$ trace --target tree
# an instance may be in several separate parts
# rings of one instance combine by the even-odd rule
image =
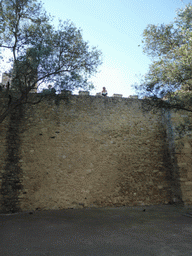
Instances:
[[[0,111],[0,124],[11,111],[19,105],[28,103],[28,96],[30,91],[43,83],[47,85],[51,83],[54,88],[59,89],[68,89],[73,90],[76,88],[90,89],[92,85],[88,80],[90,76],[97,72],[98,66],[102,63],[101,58],[101,52],[95,47],[90,47],[88,43],[83,40],[81,30],[76,28],[71,21],[59,21],[58,30],[51,23],[53,18],[45,12],[41,4],[35,0],[0,0],[0,55],[2,59],[4,49],[9,50],[12,54],[12,58],[10,59],[11,69],[6,71],[7,75],[11,78],[10,87],[6,89],[9,96],[9,100]]]
[[[172,107],[185,109],[191,111],[192,101],[192,5],[188,4],[182,9],[178,9],[175,21],[167,25],[163,24],[159,25],[148,25],[143,34],[143,51],[152,58],[152,63],[147,74],[141,80],[140,84],[133,85],[140,95],[150,96],[156,98],[163,98],[169,99],[169,103],[171,103]]]

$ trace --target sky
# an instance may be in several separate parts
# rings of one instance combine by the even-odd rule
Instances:
[[[176,16],[176,10],[183,7],[191,1],[185,0],[99,0],[42,0],[46,11],[55,17],[53,22],[57,27],[58,19],[67,20],[71,20],[77,28],[81,28],[84,40],[89,42],[89,46],[96,46],[103,52],[103,63],[99,69],[99,73],[91,79],[96,89],[89,93],[94,96],[97,92],[101,92],[104,85],[108,92],[108,96],[115,94],[121,94],[125,97],[136,94],[130,86],[139,81],[138,76],[146,73],[151,62],[150,58],[143,53],[141,45],[142,33],[148,24],[167,24],[173,21]],[[75,94],[79,93],[76,90]]]

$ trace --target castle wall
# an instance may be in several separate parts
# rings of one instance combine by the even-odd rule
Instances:
[[[172,111],[166,116],[167,133],[167,138],[169,145],[169,149],[173,168],[172,175],[175,175],[174,180],[179,180],[179,184],[176,183],[176,185],[173,195],[173,200],[178,200],[174,195],[175,192],[176,195],[180,189],[182,198],[185,205],[192,205],[192,113],[185,111],[181,110],[176,112]]]
[[[167,138],[168,130],[166,126],[170,119],[166,119],[164,113],[158,109],[151,108],[146,100],[87,96],[46,95],[42,102],[36,105],[27,105],[18,110],[0,126],[2,132],[0,136],[0,157],[1,179],[1,208],[2,212],[10,211],[44,209],[54,209],[88,207],[119,206],[127,205],[131,206],[135,205],[166,204],[172,202],[173,198],[182,199],[184,193],[185,202],[189,202],[190,194],[183,189],[188,179],[181,187],[182,177],[178,170],[177,175],[173,175],[174,164],[172,151],[169,140]],[[178,158],[179,163],[185,160]],[[30,97],[39,97],[37,94]]]

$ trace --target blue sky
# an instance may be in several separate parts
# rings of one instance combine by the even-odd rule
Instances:
[[[89,41],[91,46],[96,46],[103,52],[103,64],[100,68],[100,73],[91,79],[96,87],[97,88],[90,93],[94,96],[96,92],[101,92],[103,85],[107,88],[109,96],[111,96],[115,93],[123,94],[124,97],[135,94],[131,87],[131,85],[138,81],[137,75],[143,75],[147,72],[150,60],[142,51],[142,47],[138,47],[141,43],[142,37],[142,33],[148,24],[156,24],[169,23],[173,21],[176,14],[176,9],[183,7],[191,1],[185,0],[100,0],[43,0],[46,11],[55,17],[54,22],[56,26],[59,18],[63,20],[70,19],[77,27],[82,29],[84,41]]]
[[[49,13],[55,16],[55,24],[60,17],[63,20],[70,19],[78,28],[80,27],[83,31],[83,36],[84,40],[89,41],[90,45],[97,46],[103,53],[103,64],[100,68],[100,73],[92,79],[96,89],[90,93],[94,95],[94,94],[101,91],[103,86],[107,88],[109,96],[113,95],[115,93],[123,94],[124,97],[135,94],[130,85],[138,81],[137,75],[143,75],[147,72],[150,60],[142,51],[142,47],[138,47],[141,43],[142,37],[142,33],[148,24],[157,24],[168,23],[174,20],[177,8],[184,7],[189,1],[184,0],[184,3],[179,0],[72,0],[53,0],[43,0],[45,8]]]

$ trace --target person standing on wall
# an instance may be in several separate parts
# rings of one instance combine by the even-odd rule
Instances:
[[[107,96],[108,93],[107,92],[106,88],[104,87],[103,86],[102,95],[103,96]]]

